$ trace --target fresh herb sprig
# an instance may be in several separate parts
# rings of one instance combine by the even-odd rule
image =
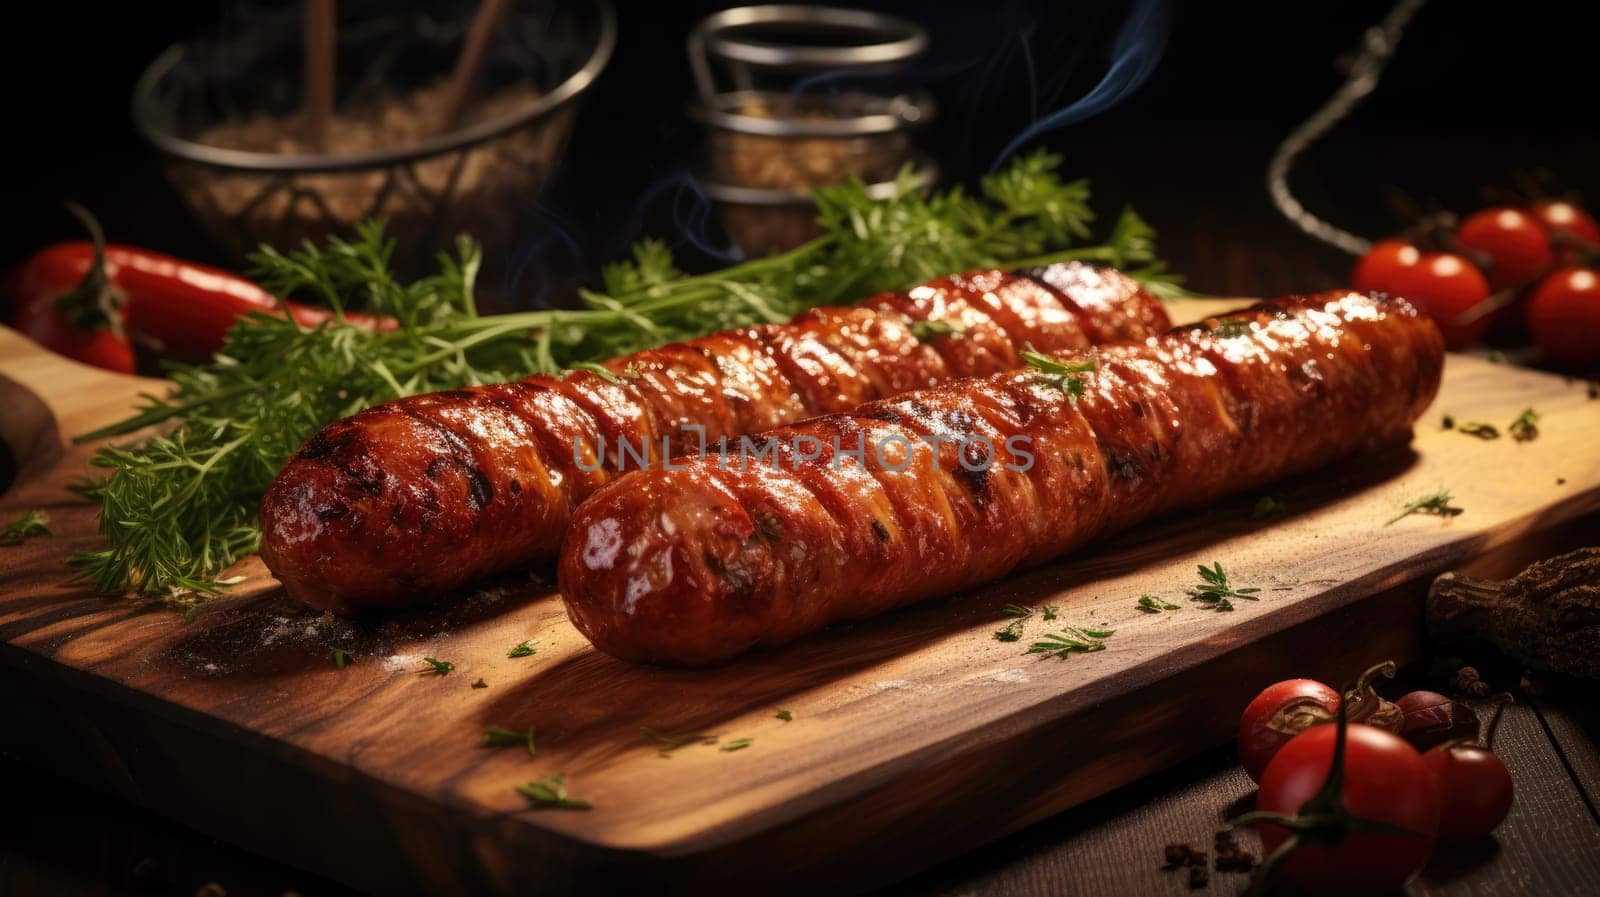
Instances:
[[[1116,631],[1096,628],[1066,627],[1060,632],[1053,632],[1044,634],[1027,649],[1026,654],[1039,654],[1066,659],[1070,654],[1095,652],[1107,648],[1104,640],[1114,635]]]
[[[1002,609],[1002,614],[1013,619],[1002,628],[994,632],[993,636],[996,640],[1006,642],[1015,642],[1019,640],[1026,621],[1034,613],[1031,608],[1014,604],[1007,604]]]
[[[1097,361],[1093,358],[1070,362],[1062,362],[1048,355],[1026,349],[1021,355],[1028,366],[1038,371],[1041,379],[1067,393],[1071,400],[1075,402],[1082,396],[1086,388],[1086,382],[1078,375],[1095,371],[1097,367]]]
[[[1258,594],[1262,589],[1255,587],[1235,587],[1218,561],[1208,568],[1204,565],[1197,565],[1197,570],[1201,580],[1200,584],[1189,589],[1189,594],[1192,600],[1209,604],[1217,611],[1233,611],[1232,599],[1259,600]]]
[[[1448,518],[1461,515],[1465,509],[1451,505],[1454,497],[1449,491],[1441,490],[1417,499],[1404,505],[1400,513],[1386,522],[1385,526],[1391,525],[1413,514],[1425,514]]]
[[[380,331],[349,324],[339,317],[311,329],[279,316],[251,315],[236,322],[216,360],[204,366],[173,365],[174,390],[149,397],[132,417],[79,438],[102,439],[159,430],[135,445],[102,447],[90,462],[108,474],[80,491],[100,506],[100,530],[107,547],[75,556],[74,566],[98,591],[151,594],[186,608],[222,590],[219,573],[260,546],[255,508],[277,470],[317,428],[379,402],[429,391],[581,368],[618,355],[727,327],[781,321],[813,305],[846,301],[952,272],[986,266],[1016,268],[1075,259],[1120,266],[1161,296],[1182,292],[1155,256],[1152,229],[1130,209],[1124,210],[1101,245],[1085,245],[1093,219],[1086,182],[1061,179],[1058,158],[1041,152],[985,178],[975,194],[955,189],[925,195],[907,170],[888,198],[874,198],[858,180],[817,190],[821,236],[790,251],[702,274],[685,273],[662,242],[646,241],[635,247],[632,259],[604,269],[604,291],[581,291],[584,308],[479,316],[472,295],[481,255],[473,241],[462,239],[433,276],[405,284],[392,273],[393,244],[377,220],[361,226],[353,237],[284,253],[265,248],[254,257],[256,278],[276,295],[314,296],[338,311],[350,305],[396,318],[399,327]]]
[[[51,536],[52,532],[49,528],[49,517],[44,511],[33,510],[24,513],[18,518],[0,528],[0,546],[11,546],[19,544],[28,538]]]

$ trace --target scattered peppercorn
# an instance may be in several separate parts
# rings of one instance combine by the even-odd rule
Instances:
[[[1214,863],[1216,871],[1249,872],[1256,866],[1256,858],[1241,846],[1232,832],[1224,830],[1217,833],[1215,837],[1215,847],[1216,855]]]
[[[1170,870],[1186,865],[1189,857],[1193,852],[1192,846],[1185,843],[1167,844],[1164,850],[1165,860],[1165,868]]]
[[[1454,689],[1474,697],[1485,697],[1490,690],[1488,683],[1482,681],[1479,672],[1472,666],[1463,666],[1455,672],[1451,684]]]

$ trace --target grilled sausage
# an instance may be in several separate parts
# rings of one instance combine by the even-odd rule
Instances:
[[[1082,374],[1017,371],[913,392],[763,433],[769,454],[708,454],[621,476],[586,501],[571,524],[559,564],[559,584],[571,621],[602,651],[629,660],[696,665],[724,660],[753,647],[780,644],[834,622],[865,617],[934,596],[948,594],[1056,557],[1152,515],[1194,506],[1289,475],[1307,472],[1370,445],[1402,442],[1438,390],[1444,350],[1437,327],[1401,299],[1341,292],[1276,300],[1141,344],[1111,346],[1062,360],[1096,365]]]
[[[727,437],[758,431],[912,389],[1019,367],[1022,347],[1062,351],[1158,335],[1169,326],[1162,306],[1132,280],[1116,272],[1070,263],[1019,275],[993,271],[943,278],[903,292],[880,294],[854,307],[813,309],[784,324],[732,330],[611,360],[608,375],[585,371],[424,395],[376,406],[321,429],[282,469],[261,501],[262,558],[294,598],[309,606],[341,612],[421,603],[492,573],[554,558],[575,505],[622,469]],[[916,334],[921,321],[942,321],[961,331],[957,335]]]

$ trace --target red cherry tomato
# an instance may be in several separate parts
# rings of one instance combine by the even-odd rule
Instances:
[[[1396,735],[1366,725],[1352,724],[1347,728],[1344,783],[1341,791],[1344,806],[1356,817],[1388,823],[1416,834],[1355,833],[1333,847],[1309,845],[1301,848],[1280,867],[1281,877],[1290,884],[1310,892],[1345,894],[1384,893],[1399,887],[1425,863],[1432,850],[1439,823],[1439,784],[1419,753]],[[1257,799],[1257,810],[1294,814],[1320,790],[1330,773],[1338,727],[1322,724],[1308,729],[1284,745],[1263,773]],[[1289,831],[1270,822],[1258,825],[1268,855],[1289,838]]]
[[[1397,293],[1404,272],[1416,266],[1421,258],[1421,252],[1413,245],[1402,240],[1387,240],[1376,243],[1358,262],[1351,274],[1351,287],[1357,290]]]
[[[1276,683],[1263,690],[1245,709],[1240,720],[1237,745],[1241,763],[1253,781],[1258,781],[1270,761],[1283,745],[1310,726],[1333,721],[1341,700],[1340,694],[1324,683],[1307,679],[1293,679]]]
[[[1600,362],[1600,271],[1590,268],[1569,268],[1557,271],[1540,282],[1531,295],[1526,312],[1529,329],[1534,339],[1553,359],[1574,364]]]
[[[1600,249],[1600,223],[1583,209],[1569,202],[1557,200],[1535,202],[1528,210],[1550,233],[1558,255],[1564,263],[1572,264],[1583,251],[1583,247],[1575,244],[1580,241]]]
[[[1439,326],[1449,348],[1462,348],[1480,341],[1490,326],[1492,315],[1477,307],[1488,299],[1491,289],[1483,274],[1463,257],[1450,253],[1436,252],[1423,254],[1417,265],[1403,270],[1395,288],[1390,291],[1411,301],[1432,317]]]
[[[1485,749],[1473,746],[1457,746],[1439,745],[1423,755],[1424,762],[1434,773],[1438,782],[1440,806],[1439,837],[1453,840],[1472,840],[1488,836],[1508,814],[1513,801],[1513,782],[1507,769],[1497,756]]]
[[[1504,207],[1494,207],[1477,212],[1461,223],[1456,232],[1456,239],[1462,246],[1485,254],[1492,261],[1487,271],[1490,286],[1495,290],[1519,287],[1530,283],[1554,267],[1556,260],[1549,232],[1534,215],[1519,209]]]

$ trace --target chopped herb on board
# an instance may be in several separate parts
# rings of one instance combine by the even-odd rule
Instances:
[[[724,752],[731,752],[741,750],[750,746],[754,738],[740,738],[732,740],[720,746],[720,750]]]
[[[51,536],[52,532],[49,528],[49,517],[44,511],[33,510],[25,513],[15,520],[0,528],[0,546],[11,546],[19,544],[29,538]]]
[[[1252,519],[1264,519],[1283,515],[1288,512],[1288,504],[1269,495],[1260,498],[1255,505],[1250,515]]]
[[[1426,514],[1443,517],[1454,517],[1463,513],[1463,509],[1450,504],[1454,496],[1446,490],[1441,491],[1425,496],[1404,505],[1400,513],[1386,522],[1385,526],[1391,525],[1413,514]]]
[[[524,745],[531,756],[536,754],[535,737],[535,729],[531,726],[525,731],[519,731],[497,726],[488,726],[485,731],[482,743],[482,747],[498,747]]]
[[[453,662],[440,660],[429,657],[425,657],[421,660],[430,668],[420,671],[424,675],[435,675],[442,676],[446,675],[456,668]]]
[[[1163,611],[1178,609],[1179,605],[1166,602],[1150,594],[1142,594],[1137,601],[1138,610],[1148,613],[1159,613]]]
[[[351,656],[348,652],[341,649],[333,649],[332,654],[333,662],[336,669],[343,669],[351,663]]]
[[[531,656],[536,653],[535,642],[531,639],[518,644],[508,651],[507,657],[513,659]]]
[[[704,745],[716,744],[719,736],[700,734],[674,735],[665,735],[648,728],[643,728],[640,733],[647,739],[652,741],[656,744],[659,757],[670,757],[673,752],[684,747],[697,744]]]
[[[1536,439],[1539,435],[1538,423],[1540,415],[1531,407],[1524,410],[1518,418],[1510,424],[1508,430],[1513,439],[1518,442],[1524,442]]]
[[[786,722],[794,720],[792,712],[786,709],[782,709],[775,713],[775,717]]]
[[[1204,565],[1198,565],[1197,569],[1202,582],[1188,591],[1192,600],[1210,603],[1217,610],[1233,610],[1232,604],[1227,600],[1234,598],[1253,600],[1259,600],[1257,596],[1261,589],[1255,587],[1235,588],[1218,561],[1209,568]]]
[[[1086,653],[1104,650],[1106,646],[1104,640],[1115,634],[1114,630],[1089,628],[1065,627],[1062,631],[1047,633],[1029,647],[1026,653],[1058,657],[1064,659],[1069,655],[1075,653]]]
[[[1013,604],[1008,604],[1002,608],[1002,614],[1014,618],[1011,622],[1001,629],[995,631],[993,637],[997,640],[1005,642],[1014,642],[1019,640],[1025,621],[1034,613],[1031,608]]]
[[[594,806],[590,801],[568,797],[565,773],[556,773],[546,778],[518,786],[517,791],[538,808],[589,810]]]
[[[1487,441],[1500,438],[1500,432],[1494,425],[1483,422],[1464,422],[1457,427],[1457,431],[1465,435],[1473,436]]]

